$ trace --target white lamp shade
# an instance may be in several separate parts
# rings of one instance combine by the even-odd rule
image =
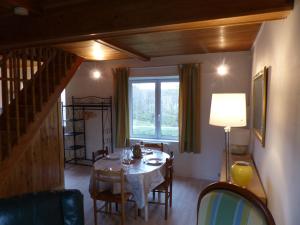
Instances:
[[[246,126],[246,97],[244,93],[230,93],[222,94],[224,93],[220,94],[212,94],[212,96],[210,116],[209,124],[217,126],[228,127],[239,127]]]

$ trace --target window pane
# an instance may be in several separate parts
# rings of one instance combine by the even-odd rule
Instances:
[[[178,139],[178,106],[179,86],[179,82],[162,82],[161,85],[161,135],[167,137],[174,138]]]
[[[132,86],[132,133],[134,137],[144,137],[146,136],[151,137],[155,137],[155,83],[133,83]]]

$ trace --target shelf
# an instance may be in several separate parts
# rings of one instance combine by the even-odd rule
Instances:
[[[81,149],[86,147],[83,145],[73,145],[71,146],[65,147],[65,150],[76,150]]]
[[[92,166],[93,164],[92,160],[91,159],[77,158],[76,160],[74,159],[66,160],[65,162],[69,164],[73,164],[87,166]]]
[[[82,135],[85,133],[83,132],[66,132],[65,131],[64,136],[75,136]]]
[[[72,119],[64,120],[64,122],[75,122],[82,121],[85,119],[81,118],[79,119]]]
[[[246,189],[247,189],[257,196],[263,203],[267,204],[267,198],[261,181],[256,167],[252,158],[251,155],[247,154],[248,155],[236,155],[232,154],[230,155],[231,161],[231,166],[234,162],[239,161],[244,161],[249,162],[253,169],[253,177]],[[223,182],[226,182],[226,154],[224,153],[223,157],[221,170],[220,174],[220,178],[219,180]]]

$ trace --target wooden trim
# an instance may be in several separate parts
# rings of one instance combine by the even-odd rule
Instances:
[[[224,190],[231,192],[232,192],[243,197],[250,202],[262,212],[265,217],[266,221],[268,225],[275,225],[275,222],[271,213],[264,203],[256,196],[251,192],[246,189],[237,186],[229,183],[223,182],[218,182],[210,185],[205,188],[200,194],[199,199],[198,197],[197,214],[197,225],[199,221],[199,211],[201,200],[202,200],[204,196],[213,191]]]
[[[124,53],[135,58],[139,59],[143,61],[149,61],[151,58],[141,53],[137,52],[133,50],[129,50],[124,48],[125,47],[120,47],[115,44],[112,44],[107,41],[105,41],[98,39],[99,40],[95,40],[95,42],[99,43],[108,47]]]
[[[268,68],[266,67],[264,67],[264,69],[256,74],[253,79],[253,116],[254,114],[255,99],[254,96],[254,83],[258,78],[262,78],[263,82],[262,104],[262,113],[261,117],[262,125],[262,132],[260,133],[254,126],[254,119],[253,122],[253,129],[255,134],[261,143],[262,147],[265,147],[265,143],[266,127],[266,121],[267,105],[268,81]]]

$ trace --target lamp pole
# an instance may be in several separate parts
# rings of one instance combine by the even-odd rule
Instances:
[[[229,184],[231,180],[230,173],[230,129],[232,129],[228,126],[226,126],[225,128],[224,126],[225,134],[225,144],[226,160],[226,180]]]

